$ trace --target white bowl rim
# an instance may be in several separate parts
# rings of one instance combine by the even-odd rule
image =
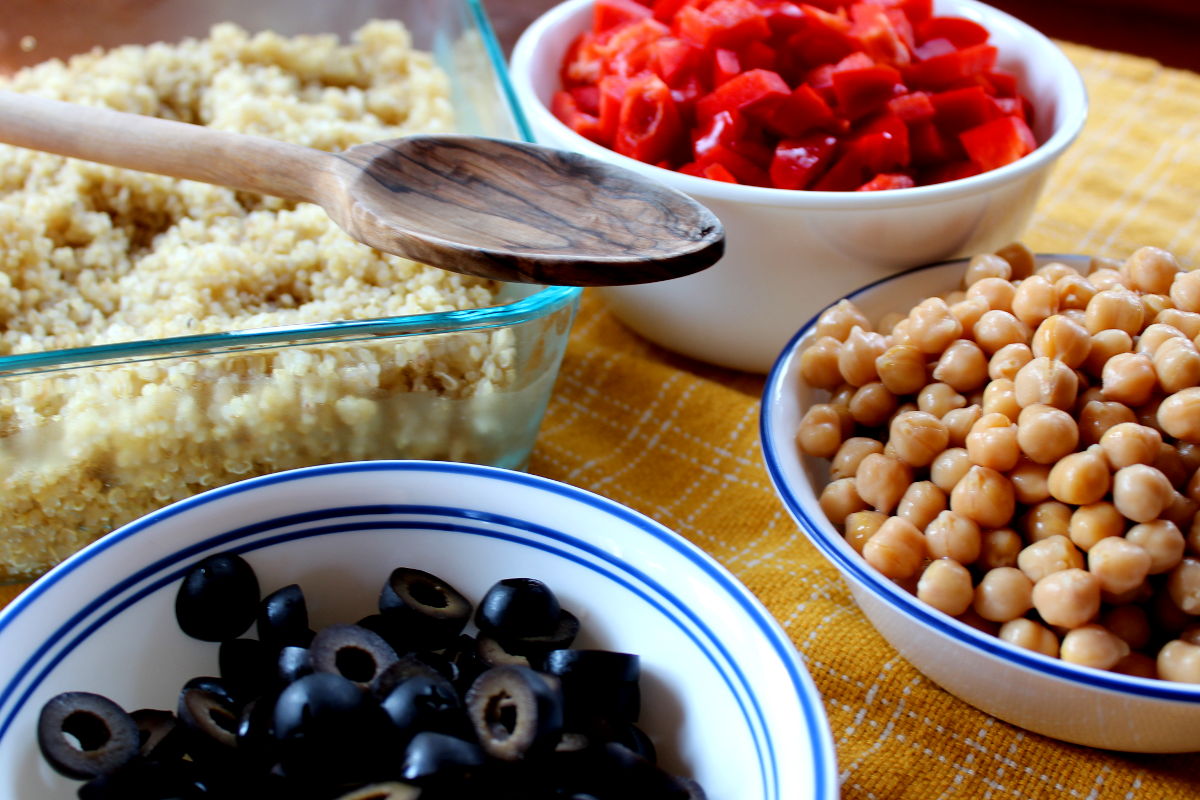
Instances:
[[[1088,97],[1083,79],[1077,68],[1050,39],[1027,23],[979,0],[952,0],[959,8],[953,12],[979,21],[992,18],[1016,29],[1036,42],[1045,60],[1038,67],[1059,74],[1067,89],[1061,95],[1064,119],[1047,140],[1028,155],[1009,164],[976,175],[925,186],[869,192],[844,192],[784,189],[730,184],[676,172],[632,159],[589,140],[563,124],[534,96],[526,78],[535,66],[532,56],[536,41],[594,0],[565,0],[539,16],[519,37],[509,62],[509,77],[520,102],[521,113],[561,130],[577,152],[609,160],[653,178],[665,180],[691,195],[749,204],[818,209],[908,207],[944,202],[984,192],[997,185],[1011,183],[1049,166],[1079,136],[1087,119]]]
[[[725,567],[688,540],[644,514],[595,493],[551,479],[497,467],[463,463],[413,459],[346,462],[287,470],[217,487],[160,508],[121,527],[72,555],[33,583],[0,612],[0,635],[23,611],[100,554],[175,515],[261,487],[327,475],[360,472],[430,473],[468,476],[502,484],[509,483],[560,496],[610,515],[667,545],[727,593],[729,598],[751,619],[772,651],[776,653],[796,696],[810,744],[811,787],[813,800],[828,800],[837,796],[836,758],[832,738],[819,693],[786,632],[762,603]],[[37,666],[42,674],[30,685],[25,680],[58,637],[57,633],[45,637],[42,644],[14,672],[8,686],[0,686],[0,710],[8,704],[19,686],[21,696],[0,720],[1,740],[32,693],[68,650],[58,653],[50,664]],[[121,593],[121,587],[135,585],[141,575],[174,558],[168,555],[127,575],[68,619],[59,629],[70,628]],[[619,567],[669,597],[673,594],[645,572],[608,554],[580,536],[555,532],[556,537]],[[679,612],[706,634],[744,686],[751,685],[722,641],[694,610],[677,603]],[[205,541],[188,544],[175,554],[203,552],[249,528],[262,527],[253,525],[223,532],[215,530]],[[764,736],[769,758],[776,763],[785,756],[786,742],[775,742]],[[747,700],[762,719],[761,699],[747,690]],[[517,520],[500,513],[489,518],[519,524]],[[489,517],[486,512],[464,511],[464,517]],[[399,503],[400,508],[425,506]],[[531,526],[543,531],[545,525]]]
[[[785,479],[780,466],[781,454],[770,434],[775,424],[775,399],[788,390],[783,377],[800,341],[815,327],[823,308],[796,332],[773,365],[765,383],[760,410],[759,433],[764,460],[771,480],[789,512],[809,540],[838,570],[885,602],[957,643],[1016,665],[1062,680],[1147,699],[1200,703],[1200,685],[1133,676],[1076,665],[1019,647],[976,629],[924,603],[874,570],[852,551],[838,532],[826,520],[813,520]],[[969,259],[963,258],[922,265],[874,281],[827,305],[826,309],[843,300],[851,300],[872,289],[923,271],[955,265],[966,265]],[[1039,258],[1060,261],[1079,261],[1087,257],[1074,254],[1041,254]]]

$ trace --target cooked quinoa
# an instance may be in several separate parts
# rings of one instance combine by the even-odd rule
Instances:
[[[513,380],[511,334],[504,330],[457,336],[263,350],[229,355],[177,359],[0,378],[0,576],[34,575],[114,527],[175,499],[244,477],[303,465],[360,458],[419,457],[476,460],[469,437],[453,434],[463,409],[438,404],[442,400],[482,403]],[[0,355],[202,333],[475,308],[497,304],[498,286],[370,250],[341,233],[320,208],[0,145]],[[427,54],[415,51],[401,23],[376,21],[362,27],[347,44],[332,36],[251,35],[233,24],[216,25],[206,39],[97,51],[28,68],[0,81],[1,88],[271,137],[326,150],[412,133],[454,129],[447,79]]]

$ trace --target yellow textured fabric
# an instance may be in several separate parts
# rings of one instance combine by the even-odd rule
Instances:
[[[586,295],[529,470],[603,494],[651,516],[702,547],[731,570],[767,605],[791,636],[824,699],[837,751],[842,794],[845,799],[1044,798],[1163,800],[1200,797],[1200,763],[1195,756],[1129,756],[1063,744],[1021,730],[983,714],[940,689],[898,656],[861,615],[833,568],[806,541],[775,496],[762,462],[757,430],[761,378],[701,366],[666,353],[637,338],[606,312],[600,299]],[[1124,257],[1143,244],[1168,248],[1189,266],[1200,266],[1200,75],[1163,68],[1154,62],[1067,44],[1062,45],[1084,76],[1090,96],[1090,118],[1082,137],[1060,162],[1022,240],[1037,251]]]

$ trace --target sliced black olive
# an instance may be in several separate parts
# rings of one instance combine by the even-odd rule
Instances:
[[[605,771],[610,791],[621,792],[622,796],[638,800],[691,800],[691,790],[681,783],[677,778],[621,744],[611,742],[604,745],[604,761],[607,765]]]
[[[376,613],[361,618],[355,624],[379,634],[398,654],[411,651],[415,646],[410,638],[405,636],[403,626],[399,620],[394,617]]]
[[[185,575],[176,598],[175,608],[177,621],[184,633],[196,639],[215,642],[240,637],[254,623],[259,601],[259,588],[256,576],[251,566],[237,554],[225,553],[211,556],[200,562]]]
[[[223,682],[235,699],[244,702],[262,693],[273,677],[270,649],[258,639],[238,638],[221,642],[218,652],[218,661],[220,676]]]
[[[471,730],[460,695],[450,681],[436,674],[430,675],[420,675],[412,677],[398,684],[380,704],[402,737],[406,740],[422,731],[434,731],[467,738],[471,735]]]
[[[509,665],[492,668],[482,673],[468,691],[465,698],[468,714],[480,744],[489,755],[505,761],[515,761],[551,752],[559,740],[563,727],[563,710],[561,694],[553,684],[540,674],[526,667]]]
[[[475,615],[475,621],[480,630],[498,639],[516,638],[549,634],[558,626],[561,612],[559,601],[551,589],[544,582],[529,578],[512,578],[499,581],[490,588],[481,601]]]
[[[185,737],[180,723],[175,713],[165,710],[144,708],[129,712],[139,731],[139,755],[144,758],[161,762],[167,762],[182,758],[186,750]]]
[[[432,663],[435,659],[414,653],[406,653],[393,662],[378,675],[372,683],[371,690],[376,697],[382,699],[387,697],[398,685],[414,677],[441,678],[452,681],[451,677]],[[438,655],[432,653],[427,655],[434,657]],[[456,668],[452,674],[457,674]]]
[[[82,800],[196,800],[206,796],[202,781],[197,778],[195,767],[191,762],[183,761],[165,763],[149,759],[135,758],[113,772],[94,778],[78,788],[77,796]]]
[[[206,688],[186,687],[179,694],[177,714],[180,721],[191,734],[189,752],[194,756],[203,754],[215,757],[223,750],[230,750],[236,746],[236,735],[241,709],[227,696]]]
[[[239,705],[238,700],[222,678],[210,676],[197,676],[190,679],[183,685],[182,689],[202,689],[219,696],[231,706]]]
[[[637,655],[603,650],[564,650],[551,651],[543,658],[540,666],[542,670],[561,679],[567,728],[574,730],[586,730],[600,723],[636,722],[640,714],[640,660]]]
[[[631,723],[612,726],[607,732],[608,740],[621,744],[651,763],[657,763],[657,749],[652,739],[641,728]]]
[[[485,753],[478,745],[446,734],[431,732],[422,732],[413,737],[405,751],[402,779],[420,785],[466,780],[480,770],[486,763]]]
[[[307,648],[294,646],[286,646],[281,648],[277,657],[275,678],[281,684],[286,685],[314,671],[310,652]]]
[[[532,661],[541,660],[549,652],[570,647],[578,634],[580,627],[579,620],[567,610],[561,610],[558,623],[549,633],[536,635],[516,636],[501,635],[495,631],[491,635],[501,641],[506,651],[524,656]]]
[[[139,729],[132,717],[116,703],[101,695],[85,692],[65,692],[54,697],[42,707],[38,725],[38,743],[43,755],[51,766],[62,775],[77,779],[89,779],[112,772],[136,756],[140,746]]]
[[[540,664],[543,670],[561,677],[608,683],[637,682],[640,678],[640,659],[637,655],[613,651],[590,649],[563,649],[547,653]]]
[[[296,584],[290,584],[279,589],[264,597],[258,607],[256,627],[259,639],[271,648],[280,648],[286,646],[308,647],[314,634],[310,628],[306,600],[300,586]]]
[[[265,765],[273,761],[275,756],[273,724],[275,696],[271,694],[265,694],[247,703],[242,711],[235,734],[239,754],[246,760]]]
[[[379,609],[383,615],[395,618],[405,636],[410,642],[410,649],[441,649],[451,642],[464,628],[470,619],[473,608],[469,600],[448,583],[429,573],[416,569],[400,567],[391,573],[380,594]]]
[[[373,784],[356,789],[340,796],[336,800],[417,800],[421,794],[420,788],[410,784],[395,782]]]
[[[360,686],[337,673],[316,672],[300,678],[283,689],[274,705],[272,730],[279,747],[280,760],[284,773],[290,777],[336,781],[360,775],[376,762],[380,749],[385,743],[386,718],[373,698]]]
[[[531,667],[530,660],[526,656],[511,652],[498,640],[488,635],[482,633],[475,638],[476,655],[481,664],[486,668],[509,665]]]
[[[397,660],[398,656],[392,647],[378,634],[356,625],[336,624],[323,629],[315,636],[309,649],[314,672],[336,673],[362,686],[369,686],[375,678]]]

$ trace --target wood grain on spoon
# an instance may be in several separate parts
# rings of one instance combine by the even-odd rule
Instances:
[[[318,204],[352,237],[374,248],[454,271],[504,281],[587,286],[636,284],[683,276],[711,266],[723,253],[724,231],[716,216],[684,194],[597,159],[520,142],[459,135],[420,135],[360,145],[335,154],[284,142],[102,108],[70,104],[31,95],[0,91],[0,142],[118,166]]]

